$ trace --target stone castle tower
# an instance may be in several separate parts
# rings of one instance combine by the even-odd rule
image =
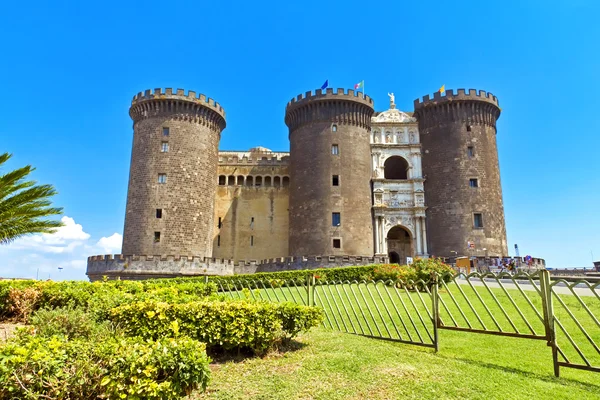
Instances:
[[[374,251],[372,222],[370,177],[372,173],[371,164],[370,137],[371,116],[374,112],[372,99],[350,90],[345,94],[343,89],[327,89],[325,93],[321,90],[300,95],[287,104],[285,122],[289,128],[290,150],[289,238],[289,253],[293,256],[336,254],[359,256],[372,256]]]
[[[459,89],[456,94],[450,89],[443,96],[437,91],[432,98],[425,96],[422,101],[415,100],[414,107],[419,126],[422,150],[422,165],[425,181],[425,199],[427,206],[427,224],[429,236],[430,254],[447,257],[457,253],[464,254],[469,243],[476,251],[471,255],[507,255],[508,253],[496,138],[496,122],[500,114],[497,98],[489,93],[481,91]]]
[[[260,146],[247,151],[219,150],[220,135],[225,126],[225,112],[219,104],[193,92],[154,89],[134,96],[130,110],[134,133],[122,254],[89,256],[87,273],[92,281],[107,277],[129,279],[199,275],[221,275],[394,262],[403,264],[415,257],[470,257],[496,267],[508,253],[496,139],[496,123],[501,111],[496,97],[483,91],[450,90],[415,100],[414,112],[397,110],[392,93],[388,110],[375,112],[372,98],[351,90],[318,90],[294,97],[285,108],[285,122],[289,129],[290,152],[275,152]],[[533,258],[534,266],[543,267],[544,260]]]
[[[218,149],[221,132],[225,127],[225,112],[218,103],[202,94],[197,97],[195,92],[189,91],[186,95],[181,88],[176,91],[156,89],[152,92],[148,90],[134,97],[130,110],[130,115],[134,122],[133,143],[122,252],[129,255],[185,255],[207,257],[212,256],[212,238],[218,155]]]

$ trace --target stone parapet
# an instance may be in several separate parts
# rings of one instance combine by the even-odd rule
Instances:
[[[235,263],[230,260],[188,256],[132,255],[98,255],[88,257],[87,269],[86,273],[91,281],[102,280],[105,276],[109,279],[138,280],[157,278],[164,278],[211,275],[224,276],[238,274],[250,274],[258,272],[277,272],[291,270],[296,270],[379,264],[388,262],[387,257],[333,256],[288,257],[270,259],[242,261]]]
[[[143,279],[209,275],[234,275],[234,266],[231,260],[188,256],[130,255],[116,254],[118,255],[100,255],[88,257],[87,269],[86,273],[91,281],[101,280],[105,276],[110,279],[139,280]]]

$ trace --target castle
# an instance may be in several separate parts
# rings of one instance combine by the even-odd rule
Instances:
[[[375,112],[372,98],[351,90],[318,90],[294,97],[285,108],[285,122],[289,129],[290,152],[274,152],[259,146],[246,151],[219,151],[220,136],[226,125],[226,114],[220,103],[191,91],[154,89],[135,95],[130,110],[134,131],[122,255],[89,256],[87,274],[92,281],[106,276],[133,279],[168,276],[246,273],[277,270],[390,262],[405,263],[413,257],[454,256],[504,257],[508,253],[496,139],[496,122],[501,113],[496,96],[480,90],[451,90],[414,100],[414,113],[397,110],[393,93],[387,111]]]

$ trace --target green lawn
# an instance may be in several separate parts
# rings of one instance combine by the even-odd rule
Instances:
[[[299,342],[306,346],[297,350],[273,354],[265,358],[213,364],[213,380],[208,393],[197,398],[331,399],[460,398],[504,399],[531,398],[575,399],[600,398],[600,374],[561,367],[561,378],[554,378],[551,351],[544,340],[504,337],[439,329],[439,353],[426,348],[342,333],[338,331],[362,333],[391,338],[430,343],[433,327],[429,315],[431,311],[431,296],[427,293],[419,293],[372,284],[355,285],[316,286],[314,301],[326,310],[327,318],[324,327],[299,337]],[[544,336],[544,329],[541,297],[534,291],[504,290],[496,288],[472,287],[463,283],[459,287],[454,282],[440,291],[440,315],[445,325],[509,332],[517,332]],[[597,322],[600,312],[600,302],[597,297],[581,298],[594,318],[573,295],[559,295],[564,304],[573,314],[596,345],[600,343],[600,327]],[[600,355],[558,300],[554,297],[555,312],[564,327],[593,366],[600,366]],[[258,290],[252,296],[273,300],[285,300],[306,303],[307,295],[305,287]],[[557,327],[559,344],[569,360],[582,364],[582,360],[563,332]]]
[[[440,331],[440,351],[436,354],[430,349],[331,331],[320,328],[298,337],[298,349],[271,354],[263,358],[246,359],[239,362],[230,361],[212,364],[212,379],[207,393],[192,395],[192,399],[396,399],[404,398],[427,399],[600,399],[600,380],[597,373],[563,369],[561,378],[553,378],[551,353],[543,341],[539,341],[448,331]]]

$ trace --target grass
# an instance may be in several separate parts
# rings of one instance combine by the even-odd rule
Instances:
[[[331,331],[320,328],[299,337],[296,344],[286,351],[272,353],[265,357],[215,363],[211,365],[212,379],[207,392],[192,394],[191,399],[419,399],[425,398],[456,399],[596,399],[600,397],[600,384],[597,374],[575,370],[562,370],[562,378],[555,378],[552,373],[551,353],[542,341],[492,336],[471,333],[440,331],[440,351],[436,353],[425,348]]]
[[[354,285],[316,286],[315,303],[326,310],[325,327],[300,337],[299,342],[305,345],[294,351],[275,353],[264,358],[213,364],[213,381],[208,392],[194,398],[237,399],[304,399],[322,399],[471,398],[475,399],[568,398],[600,398],[600,381],[597,373],[565,368],[561,368],[561,378],[554,378],[551,351],[544,340],[504,337],[439,329],[439,353],[426,348],[335,332],[342,331],[429,343],[434,329],[430,319],[431,303],[430,295],[371,284]],[[541,296],[534,291],[491,289],[452,283],[440,291],[440,316],[446,325],[545,336]],[[567,312],[568,308],[595,343],[600,343],[600,327],[575,296],[560,295],[561,303],[555,296],[553,300],[556,316],[593,366],[600,366],[600,355]],[[250,296],[305,303],[308,296],[304,287],[255,290]],[[582,360],[563,332],[557,326],[558,344],[571,362],[582,364]],[[600,316],[600,303],[596,297],[581,297],[581,301],[594,316]],[[245,294],[231,293],[233,297]]]

